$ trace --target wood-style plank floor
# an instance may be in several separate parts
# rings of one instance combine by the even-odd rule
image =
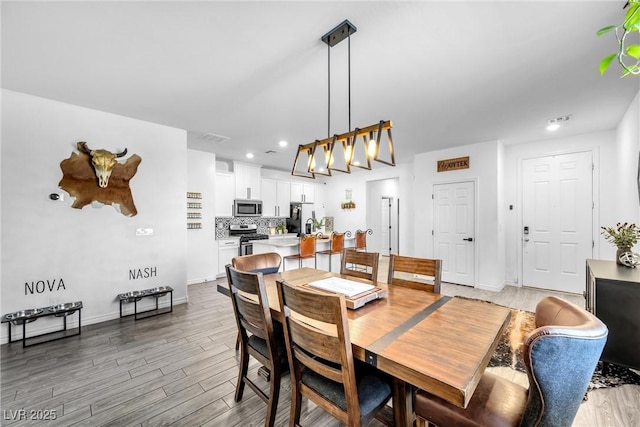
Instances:
[[[230,300],[216,292],[216,281],[188,286],[189,303],[176,306],[173,313],[137,321],[130,318],[110,321],[83,327],[82,335],[23,349],[19,342],[0,347],[2,426],[24,426],[41,425],[54,426],[262,426],[267,407],[249,388],[245,388],[244,399],[237,404],[233,398],[237,374],[238,356],[234,349],[236,330]],[[591,392],[588,401],[583,404],[573,426],[640,426],[640,386],[624,386],[616,388]],[[549,293],[509,287],[499,294],[453,285],[445,285],[442,293],[487,299],[505,305],[532,310],[537,299]],[[303,405],[303,426],[338,426],[334,419],[310,403]],[[288,375],[283,378],[276,425],[288,425],[290,384]],[[509,369],[503,373],[526,383],[526,378],[514,376]],[[254,362],[251,367],[252,376],[256,378],[258,365]],[[380,276],[387,276],[383,258]],[[55,420],[41,420],[48,414],[50,419],[55,414]],[[257,379],[267,390],[267,382]],[[369,425],[381,426],[376,420]]]

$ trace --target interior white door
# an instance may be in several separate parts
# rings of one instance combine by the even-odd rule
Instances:
[[[581,152],[523,160],[523,189],[522,196],[523,228],[522,232],[523,254],[523,285],[538,288],[575,293],[582,293],[585,287],[585,261],[592,256],[593,238],[592,234],[593,208],[592,181],[592,152]]]
[[[391,247],[390,233],[391,225],[391,204],[392,199],[387,197],[382,197],[380,205],[381,216],[380,235],[380,254],[386,256],[390,255]]]
[[[434,185],[433,197],[434,201],[434,257],[442,260],[442,280],[447,282],[474,286],[475,268],[475,185],[473,181]]]

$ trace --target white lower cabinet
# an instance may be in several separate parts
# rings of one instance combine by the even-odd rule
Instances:
[[[218,278],[226,276],[225,266],[231,263],[232,258],[239,255],[239,239],[222,239],[218,241],[218,271],[217,276]]]

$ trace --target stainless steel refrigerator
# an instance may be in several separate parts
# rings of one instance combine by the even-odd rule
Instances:
[[[310,203],[290,203],[290,215],[287,221],[287,229],[289,233],[295,233],[299,236],[302,234],[311,234],[312,230],[312,223],[311,219],[315,217],[315,212],[313,209],[314,205]]]

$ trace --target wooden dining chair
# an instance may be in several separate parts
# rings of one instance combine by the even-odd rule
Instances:
[[[421,289],[440,294],[441,289],[441,260],[403,256],[391,254],[389,262],[388,283],[389,285],[409,287],[415,289]],[[433,283],[430,283],[425,280],[418,280],[412,275],[427,276],[431,278]]]
[[[362,230],[358,229],[355,234],[355,246],[356,250],[362,251],[366,252],[367,248],[367,234],[371,235],[373,234],[373,230],[372,229]]]
[[[227,264],[226,270],[230,294],[235,317],[240,335],[240,363],[235,395],[235,402],[242,400],[245,383],[267,404],[267,412],[265,420],[265,427],[272,427],[275,420],[282,372],[287,370],[288,366],[285,347],[281,327],[274,327],[272,320],[262,273],[242,272]],[[269,370],[269,392],[268,396],[259,386],[249,379],[247,374],[250,355]]]
[[[304,235],[300,236],[299,243],[299,252],[296,254],[285,256],[283,259],[283,270],[286,270],[286,260],[298,260],[299,269],[302,265],[302,260],[314,258],[314,268],[317,267],[316,254],[316,241],[317,237],[314,233],[310,235]]]
[[[264,274],[278,273],[282,260],[281,256],[278,253],[272,252],[271,253],[253,254],[249,255],[237,256],[232,258],[232,266],[236,269],[242,271],[255,273],[260,272]],[[238,351],[239,349],[241,339],[239,331],[236,341],[235,350]]]
[[[340,274],[364,278],[373,281],[377,281],[378,273],[379,253],[375,252],[362,252],[358,251],[354,248],[346,248],[342,256],[341,267]]]
[[[291,427],[300,425],[302,396],[308,399],[349,427],[367,425],[390,398],[392,393],[392,383],[386,376],[367,364],[356,361],[353,357],[344,295],[316,291],[289,284],[283,281],[277,281],[277,286],[281,311],[285,316],[283,325],[291,375],[292,388],[290,422]]]
[[[608,331],[603,322],[582,308],[562,299],[550,296],[545,298],[538,303],[535,314],[536,329],[528,334],[521,350],[529,381],[527,388],[492,373],[485,372],[466,408],[461,408],[419,389],[415,395],[415,410],[418,426],[424,426],[426,422],[440,426],[493,426],[497,427],[516,426],[571,426],[584,397],[607,339]]]
[[[330,248],[326,250],[316,252],[316,259],[318,255],[325,255],[329,256],[329,271],[331,271],[331,267],[332,256],[337,255],[341,256],[344,249],[344,245],[345,235],[350,236],[351,234],[349,230],[345,233],[332,232],[330,236]]]

